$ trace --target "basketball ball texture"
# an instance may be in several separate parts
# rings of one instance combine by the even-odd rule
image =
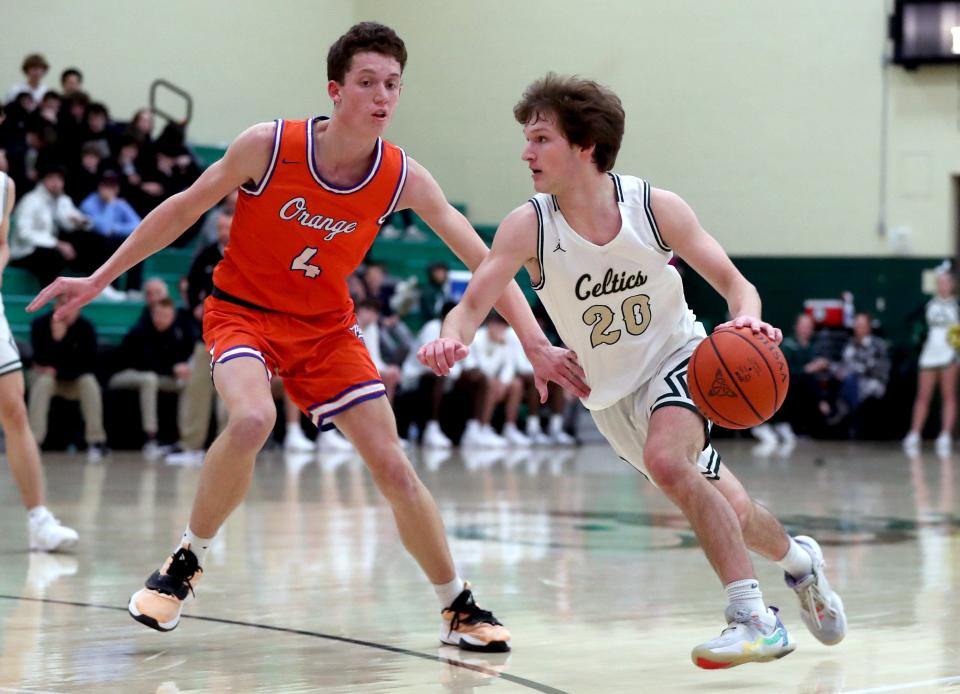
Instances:
[[[703,415],[716,424],[731,429],[747,429],[758,425],[769,419],[783,403],[789,384],[789,369],[780,348],[762,333],[755,333],[749,328],[724,328],[714,332],[700,343],[691,357],[688,366],[688,384],[692,399]]]

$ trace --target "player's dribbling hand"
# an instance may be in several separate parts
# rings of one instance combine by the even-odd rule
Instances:
[[[53,316],[54,320],[61,320],[77,311],[97,296],[101,290],[90,278],[75,278],[59,277],[41,291],[30,303],[26,309],[28,313],[36,312],[51,300],[61,297],[65,300],[58,303]]]
[[[469,348],[459,341],[452,338],[446,338],[442,337],[424,344],[417,352],[417,357],[420,362],[431,369],[437,376],[444,376],[449,374],[452,367],[455,363],[465,358],[469,353]]]
[[[782,331],[778,328],[773,327],[772,325],[754,317],[743,315],[719,325],[715,328],[718,330],[722,328],[739,328],[748,327],[755,333],[763,332],[773,343],[779,345],[783,338]]]
[[[535,385],[539,394],[541,403],[545,403],[548,398],[548,389],[547,382],[552,381],[563,387],[566,391],[580,398],[587,397],[590,393],[590,388],[586,382],[586,376],[574,352],[568,349],[551,345],[527,354],[534,369]]]

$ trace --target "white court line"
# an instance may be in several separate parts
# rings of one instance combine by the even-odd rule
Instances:
[[[960,676],[951,676],[942,678],[919,681],[867,689],[849,690],[845,694],[880,694],[886,692],[890,692],[906,690],[921,686],[927,686],[941,684],[947,684],[960,683]]]
[[[40,690],[30,689],[16,689],[12,688],[0,687],[0,692],[3,692],[13,694],[65,694],[62,692],[44,691]]]

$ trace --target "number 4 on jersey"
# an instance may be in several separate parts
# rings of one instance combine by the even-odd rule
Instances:
[[[306,277],[312,279],[317,277],[321,274],[322,270],[321,266],[309,264],[309,262],[318,251],[317,248],[307,247],[291,262],[290,271],[301,271],[305,273]]]

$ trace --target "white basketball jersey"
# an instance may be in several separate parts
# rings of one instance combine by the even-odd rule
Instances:
[[[619,206],[623,226],[615,238],[601,247],[583,238],[568,225],[554,195],[538,194],[530,200],[537,213],[539,227],[538,244],[539,284],[534,286],[566,346],[577,354],[592,392],[582,403],[592,411],[608,407],[649,381],[665,357],[688,342],[695,333],[695,317],[686,305],[679,273],[668,263],[673,253],[660,236],[650,205],[650,185],[640,178],[611,174],[611,191]]]

